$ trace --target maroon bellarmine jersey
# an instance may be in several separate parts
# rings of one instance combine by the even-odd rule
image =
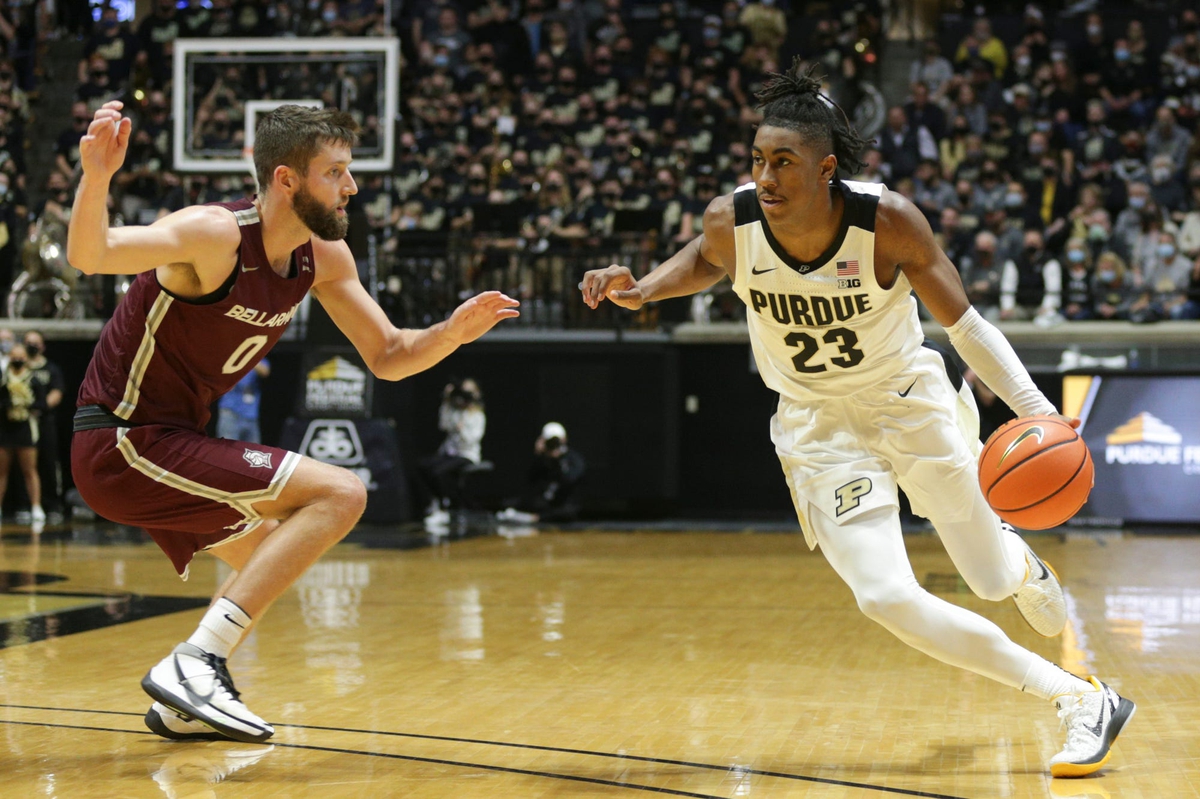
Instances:
[[[313,282],[315,265],[311,241],[294,250],[288,278],[279,276],[270,266],[262,242],[261,218],[251,200],[217,204],[232,212],[240,225],[241,239],[236,266],[226,283],[213,294],[192,301],[175,297],[159,286],[154,269],[138,275],[102,333],[79,393],[78,405],[100,405],[133,424],[162,424],[203,432],[209,420],[211,403],[234,386],[277,343]]]

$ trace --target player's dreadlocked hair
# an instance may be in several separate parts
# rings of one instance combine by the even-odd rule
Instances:
[[[802,60],[797,56],[789,70],[784,74],[773,73],[764,88],[756,94],[757,108],[763,112],[763,124],[795,130],[814,145],[836,156],[839,166],[851,174],[857,174],[863,166],[862,155],[869,142],[858,134],[841,108],[821,92],[820,82],[814,77],[815,65],[804,69]]]

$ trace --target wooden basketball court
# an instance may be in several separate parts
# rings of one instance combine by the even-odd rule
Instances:
[[[158,549],[128,531],[82,527],[45,532],[37,542],[21,528],[5,528],[0,543],[0,797],[83,797],[629,797],[652,794],[692,797],[1081,797],[1135,799],[1200,796],[1200,538],[1183,536],[1036,536],[1035,548],[1058,569],[1069,592],[1071,621],[1061,639],[1042,639],[1025,626],[1012,603],[987,603],[969,595],[933,535],[908,537],[916,574],[931,591],[988,616],[1021,643],[1081,674],[1096,673],[1140,706],[1099,778],[1051,781],[1045,763],[1063,744],[1054,708],[1045,702],[929,660],[866,620],[819,553],[809,553],[798,533],[594,532],[435,540],[385,531],[339,546],[280,600],[229,664],[248,705],[277,726],[272,745],[166,742],[147,732],[141,719],[150,702],[138,685],[146,670],[193,630],[222,574],[214,558],[198,557],[188,583],[179,581]]]

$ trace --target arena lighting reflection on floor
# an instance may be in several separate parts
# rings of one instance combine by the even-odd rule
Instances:
[[[1176,587],[1165,591],[1159,588],[1137,587],[1119,587],[1105,594],[1105,619],[1111,632],[1127,639],[1135,650],[1147,654],[1164,652],[1171,648],[1171,640],[1187,632],[1184,627],[1200,625],[1200,588]],[[1189,641],[1185,646],[1194,647],[1194,643]]]

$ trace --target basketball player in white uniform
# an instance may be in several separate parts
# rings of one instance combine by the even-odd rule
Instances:
[[[592,309],[605,299],[632,310],[649,301],[693,294],[730,275],[736,293],[745,302],[753,351],[764,382],[781,396],[770,428],[807,542],[819,548],[852,590],[862,611],[908,644],[936,658],[1054,702],[1067,726],[1067,745],[1049,761],[1053,776],[1082,776],[1099,770],[1110,756],[1110,746],[1136,707],[1093,677],[1087,682],[1013,643],[992,621],[928,594],[918,584],[906,555],[899,519],[897,488],[902,486],[916,512],[930,519],[966,583],[980,597],[998,602],[1013,596],[1026,620],[1042,635],[1058,635],[1066,625],[1065,602],[1056,577],[1013,530],[1002,524],[986,502],[977,482],[978,416],[972,395],[950,363],[924,343],[912,289],[946,330],[962,359],[1020,416],[1054,412],[1000,332],[970,307],[956,269],[937,246],[924,215],[911,202],[879,185],[842,181],[835,176],[838,163],[855,172],[865,143],[796,63],[788,74],[777,76],[758,96],[764,117],[754,141],[752,183],[713,201],[705,212],[703,234],[640,281],[620,265],[587,273],[579,288]]]

